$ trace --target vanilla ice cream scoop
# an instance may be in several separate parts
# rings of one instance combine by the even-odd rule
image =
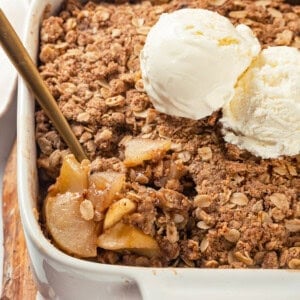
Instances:
[[[262,51],[258,57],[249,68],[239,81],[235,91],[235,96],[229,103],[224,106],[222,122],[224,127],[225,140],[251,152],[255,155],[264,158],[275,158],[282,155],[295,155],[300,153],[300,51],[295,48],[282,46],[283,47],[270,47]]]
[[[167,14],[163,14],[150,31],[140,57],[141,70],[145,89],[157,110],[166,114],[194,119],[200,119],[209,115],[220,108],[233,97],[234,87],[238,78],[247,68],[260,51],[260,44],[253,34],[250,28],[244,25],[233,26],[229,20],[215,12],[201,9],[183,9]]]

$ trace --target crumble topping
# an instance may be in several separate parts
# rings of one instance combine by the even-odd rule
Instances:
[[[124,217],[124,221],[156,239],[164,256],[157,258],[150,258],[128,252],[119,253],[99,248],[97,260],[102,263],[121,264],[139,266],[166,266],[220,268],[300,268],[300,155],[275,159],[261,159],[224,141],[220,132],[219,119],[222,113],[216,112],[210,117],[196,121],[164,115],[155,110],[143,89],[139,64],[139,55],[149,30],[163,13],[186,7],[211,9],[227,17],[235,24],[242,23],[250,26],[264,47],[272,45],[285,45],[300,48],[300,6],[288,4],[281,0],[244,0],[212,1],[205,0],[137,1],[133,4],[123,1],[80,4],[77,0],[68,0],[58,15],[45,18],[41,27],[40,73],[92,162],[91,172],[112,170],[126,175],[126,197],[137,204],[136,211]],[[41,183],[49,185],[58,176],[63,157],[69,152],[66,146],[41,109],[36,110],[36,138],[39,150],[38,163]],[[138,138],[152,141],[171,140],[170,149],[153,158],[132,166],[126,165],[126,144]],[[82,202],[80,210],[85,219],[97,218],[90,202]]]

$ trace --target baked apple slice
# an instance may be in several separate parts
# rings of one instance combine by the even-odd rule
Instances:
[[[80,211],[80,205],[83,200],[82,196],[78,193],[72,193],[68,192],[63,194],[58,194],[53,197],[48,197],[46,200],[44,209],[46,225],[47,230],[51,235],[55,243],[59,248],[68,253],[80,257],[95,257],[97,254],[96,247],[97,249],[97,224],[92,220],[86,220],[82,218]]]
[[[126,224],[120,222],[108,229],[101,235],[98,238],[98,246],[106,250],[121,251],[127,250],[144,256],[151,257],[159,256],[160,250],[158,244],[154,238],[144,233],[140,230],[136,228]]]
[[[88,199],[92,201],[97,211],[102,212],[106,210],[116,198],[123,188],[125,184],[125,175],[117,172],[111,171],[107,171],[101,172],[94,173],[89,176],[89,182]]]
[[[58,193],[72,192],[74,193],[78,192],[81,193],[88,188],[88,175],[90,167],[90,162],[87,160],[83,160],[80,164],[76,159],[73,154],[64,156],[63,163],[61,168],[59,177],[58,177],[53,189],[52,192],[55,191]]]
[[[156,161],[162,158],[165,154],[171,147],[171,140],[155,140],[139,138],[135,138],[128,141],[125,145],[125,157],[124,164],[128,167],[132,167],[143,164],[144,161],[151,160]]]
[[[125,198],[119,200],[111,205],[110,206],[105,216],[104,223],[104,230],[105,230],[111,227],[117,223],[126,215],[136,210],[136,203],[129,199]]]

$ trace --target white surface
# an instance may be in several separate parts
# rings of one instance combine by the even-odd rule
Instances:
[[[10,62],[2,48],[0,46],[0,61],[1,71],[5,69],[5,76],[1,75],[0,84],[0,93],[1,97],[0,106],[0,117],[5,113],[9,106],[9,104],[12,98],[11,95],[13,93],[16,81],[17,72],[15,70],[14,66]],[[19,36],[22,35],[24,19],[26,15],[27,7],[28,0],[0,0],[0,7],[4,12],[6,16],[12,24]]]
[[[0,64],[1,68],[0,87],[0,206],[2,209],[2,182],[4,169],[9,152],[11,148],[12,144],[16,137],[16,88],[16,72],[0,46]],[[22,32],[29,0],[0,0],[0,7],[4,12],[19,34]],[[2,292],[3,259],[3,233],[2,210],[1,208],[0,217],[0,284],[0,295]]]

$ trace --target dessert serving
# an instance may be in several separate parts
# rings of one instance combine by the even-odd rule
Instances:
[[[235,0],[221,1],[142,1],[90,2],[83,4],[75,0],[65,1],[57,16],[45,16],[40,29],[40,73],[90,159],[80,162],[76,161],[42,110],[36,109],[36,137],[38,148],[38,170],[42,197],[40,221],[46,235],[54,245],[70,255],[103,263],[137,266],[219,268],[300,268],[300,209],[299,50],[300,46],[299,5],[291,5],[280,0],[242,1]]]

